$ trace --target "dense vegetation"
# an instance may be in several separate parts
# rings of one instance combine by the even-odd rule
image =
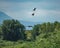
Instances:
[[[24,39],[24,33],[25,29],[24,24],[23,26],[20,22],[19,24],[19,21],[15,20],[6,20],[4,21],[3,22],[2,26],[3,38],[5,40],[10,40],[14,41],[20,39]]]
[[[33,29],[31,30],[25,30],[25,26],[22,24],[17,20],[4,20],[2,25],[0,27],[0,48],[60,48],[60,22],[55,21],[54,23],[47,22],[47,23],[40,24],[34,25]]]

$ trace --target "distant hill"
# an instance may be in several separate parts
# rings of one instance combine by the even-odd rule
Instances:
[[[13,19],[11,17],[4,13],[5,12],[0,11],[0,25],[3,21],[4,20],[9,19]]]
[[[31,22],[27,21],[17,20],[19,21],[25,26],[27,30],[31,29],[33,29],[26,26],[34,26],[35,24],[39,24],[43,22]],[[13,18],[9,16],[5,13],[1,11],[0,12],[0,23],[1,25],[3,21],[9,19],[13,19]]]

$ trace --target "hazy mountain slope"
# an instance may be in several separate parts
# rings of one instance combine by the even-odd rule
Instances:
[[[0,11],[0,25],[3,21],[4,20],[9,19],[13,19],[11,17],[4,13],[5,12]]]

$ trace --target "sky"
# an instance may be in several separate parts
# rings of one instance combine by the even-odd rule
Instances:
[[[60,21],[60,0],[0,0],[0,11],[3,11],[4,12],[9,16],[15,19],[24,21],[33,22],[49,22]],[[35,16],[30,15],[33,13],[33,8],[37,8],[35,12],[34,11],[35,15]]]

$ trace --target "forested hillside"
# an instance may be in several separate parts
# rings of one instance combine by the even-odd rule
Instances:
[[[30,30],[26,30],[25,26],[22,24],[17,20],[11,19],[13,20],[4,20],[2,24],[1,26],[0,24],[0,48],[60,48],[60,22],[56,21],[53,23],[49,22],[35,25],[32,27],[34,29]]]

